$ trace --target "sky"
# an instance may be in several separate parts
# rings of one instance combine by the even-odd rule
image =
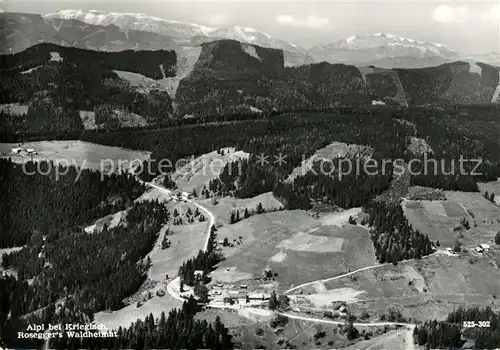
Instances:
[[[161,0],[127,1],[109,0],[104,2],[95,0],[70,0],[48,1],[0,0],[0,6],[4,11],[17,12],[42,13],[53,12],[64,9],[92,9],[113,12],[122,12],[143,13],[162,18],[197,23],[219,27],[237,25],[251,27],[306,48],[319,44],[327,44],[350,36],[382,32],[400,35],[419,40],[445,44],[453,49],[466,53],[477,53],[500,52],[500,0],[459,2],[450,0],[436,1],[425,0],[417,2],[404,0],[390,1],[367,0],[363,1],[349,0],[339,1],[333,0],[320,2],[308,1],[240,1],[236,0],[223,2],[201,1],[169,1]]]

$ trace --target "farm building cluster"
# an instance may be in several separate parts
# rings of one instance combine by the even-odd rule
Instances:
[[[24,148],[19,145],[18,147],[12,148],[10,153],[14,155],[37,155],[37,152],[32,148]]]
[[[486,244],[478,244],[475,248],[476,252],[479,253],[488,252],[490,249],[490,245]]]
[[[209,297],[213,303],[221,303],[225,305],[242,304],[253,303],[265,301],[270,299],[271,294],[265,290],[258,290],[250,291],[248,285],[244,284],[236,285],[216,284],[211,287],[209,291]]]

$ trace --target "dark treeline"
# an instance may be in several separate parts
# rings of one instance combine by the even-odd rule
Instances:
[[[201,310],[195,298],[191,297],[183,304],[181,309],[175,309],[165,315],[164,311],[156,321],[151,314],[143,320],[139,319],[127,328],[120,327],[117,332],[118,337],[106,338],[84,338],[78,337],[68,338],[67,334],[49,341],[49,347],[56,349],[146,349],[150,348],[163,349],[230,349],[234,347],[228,328],[223,325],[218,316],[213,324],[195,319],[195,314]],[[17,337],[17,331],[24,329],[32,322],[39,324],[87,324],[91,322],[92,318],[80,312],[73,299],[66,300],[64,306],[55,307],[53,303],[41,311],[39,316],[20,319],[14,316],[7,317],[10,311],[16,313],[13,297],[22,287],[13,277],[7,276],[0,279],[0,328],[3,342],[10,348],[36,348],[42,345],[42,340],[25,340]]]
[[[51,347],[58,349],[156,349],[188,349],[192,350],[203,349],[216,349],[225,350],[232,349],[234,345],[228,328],[224,326],[218,316],[213,323],[195,319],[195,315],[200,309],[195,299],[192,297],[183,304],[182,309],[175,309],[165,315],[164,311],[156,321],[151,314],[143,320],[138,320],[127,328],[119,328],[117,338],[88,338],[58,339],[51,342]]]
[[[168,158],[174,162],[178,159],[210,152],[223,147],[234,146],[251,154],[247,163],[227,165],[221,175],[219,183],[213,182],[209,185],[213,191],[220,194],[231,193],[240,197],[248,197],[269,191],[276,191],[282,181],[306,158],[312,155],[316,150],[336,141],[369,146],[376,150],[373,157],[380,159],[402,159],[407,162],[416,156],[406,151],[410,136],[421,137],[429,143],[434,152],[431,156],[448,164],[459,161],[461,155],[470,159],[483,158],[483,164],[478,171],[483,172],[483,176],[452,176],[440,171],[435,175],[433,171],[412,178],[412,183],[438,188],[476,191],[476,181],[492,179],[497,175],[500,158],[495,151],[498,147],[498,123],[494,122],[496,109],[468,108],[461,107],[448,110],[418,108],[396,111],[388,109],[373,110],[357,109],[339,111],[335,113],[292,113],[254,121],[165,129],[156,132],[134,131],[115,132],[108,135],[100,133],[86,133],[85,140],[112,145],[125,145],[131,148],[152,150],[154,159]],[[305,191],[297,187],[281,190],[284,199],[283,191],[291,193],[291,207],[307,207],[309,201],[316,199],[297,194]],[[467,113],[471,131],[458,127],[455,119],[462,113]],[[316,181],[314,189],[325,187],[316,185],[326,179],[310,176],[305,179],[300,179],[298,183]],[[286,164],[278,165],[274,163],[280,152],[286,156]],[[258,158],[262,153],[270,164],[261,165]],[[467,135],[476,129],[472,148]],[[365,198],[374,194],[371,190],[355,196]],[[481,130],[487,130],[484,138],[477,136]],[[473,170],[474,164],[470,163],[466,169],[469,173]],[[386,178],[378,178],[378,184],[385,184]],[[487,146],[488,151],[483,154],[481,150]],[[174,140],[183,139],[181,143]]]
[[[449,164],[453,160],[457,163],[461,156],[472,158],[482,157],[484,161],[480,169],[482,176],[455,176],[430,173],[412,177],[412,184],[448,189],[476,191],[476,181],[493,179],[500,175],[500,158],[496,152],[498,148],[498,124],[495,120],[496,108],[457,107],[444,110],[427,108],[412,108],[405,110],[349,108],[341,108],[327,112],[291,113],[274,116],[268,115],[257,120],[175,127],[158,130],[118,130],[110,132],[88,131],[80,135],[81,139],[102,144],[152,151],[154,160],[167,158],[174,163],[179,159],[210,152],[223,147],[232,146],[251,154],[247,163],[242,166],[242,172],[229,172],[229,167],[238,168],[237,164],[230,165],[223,172],[220,183],[211,183],[213,191],[221,194],[230,193],[240,197],[251,197],[267,191],[274,191],[293,208],[303,208],[315,201],[320,192],[332,192],[331,179],[309,175],[305,178],[299,179],[296,185],[279,187],[281,182],[306,158],[312,155],[316,150],[336,141],[369,146],[375,149],[374,158],[391,159],[401,158],[407,161],[415,156],[406,151],[410,136],[420,137],[427,141],[434,151],[432,156]],[[370,188],[354,195],[359,199],[340,199],[343,205],[349,206],[348,202],[361,203],[385,186],[386,179],[380,176]],[[286,164],[278,165],[274,162],[281,152],[285,157]],[[270,164],[261,165],[256,158],[263,153]],[[306,193],[314,186],[315,196],[307,198]],[[468,128],[461,127],[459,118],[463,118]],[[153,171],[158,173],[157,164],[152,163]],[[305,182],[310,189],[301,188]],[[326,197],[326,201],[330,202],[334,199]],[[485,137],[479,136],[483,130]],[[288,200],[286,193],[290,193]]]
[[[453,165],[458,174],[460,167],[460,158],[464,158],[463,165],[466,174],[474,172],[472,177],[478,181],[495,181],[500,175],[500,154],[498,153],[500,136],[500,111],[498,106],[455,106],[445,109],[426,109],[422,110],[414,109],[397,113],[397,118],[412,123],[415,127],[415,135],[427,141],[433,150],[432,158],[438,160],[439,173],[445,173],[451,170]],[[451,175],[437,175],[442,179],[436,179],[436,176],[419,177],[416,181],[422,184],[429,183],[434,186],[453,187],[452,181],[462,185],[467,192],[473,186],[469,180],[464,178],[469,176],[460,176],[454,181]],[[479,168],[475,169],[477,160],[482,160]],[[441,172],[441,159],[446,165]],[[429,173],[433,173],[435,169],[431,166]],[[474,175],[478,173],[483,175]]]
[[[419,346],[426,346],[427,349],[438,348],[443,348],[454,349],[459,348],[464,344],[465,339],[474,340],[474,349],[492,349],[500,347],[500,315],[488,307],[484,309],[474,308],[464,308],[460,308],[450,313],[445,321],[428,321],[421,325],[416,326],[414,330],[414,339]],[[481,322],[490,323],[487,325],[483,324],[475,327],[465,327],[464,322],[477,323]]]
[[[140,93],[126,81],[119,78],[113,70],[121,70],[140,73],[155,79],[163,78],[162,66],[166,77],[175,75],[176,56],[174,52],[166,51],[143,52],[128,51],[109,53],[62,47],[46,44],[12,56],[7,55],[1,57],[7,67],[24,62],[38,61],[38,50],[50,55],[52,51],[58,52],[62,60],[50,60],[44,55],[45,62],[41,65],[31,65],[32,71],[21,74],[17,70],[0,72],[2,83],[0,87],[0,103],[17,103],[31,106],[29,115],[10,115],[6,113],[2,116],[6,121],[0,129],[0,134],[10,139],[14,134],[71,133],[81,133],[83,126],[79,116],[79,111],[96,112],[98,121],[111,118],[101,111],[119,110],[129,113],[135,113],[143,117],[152,125],[164,125],[172,116],[172,102],[167,92],[154,89],[147,94]],[[118,128],[119,124],[115,119],[115,123],[103,123],[106,129]],[[33,122],[32,115],[36,117]]]
[[[345,209],[362,206],[368,203],[378,195],[389,188],[392,177],[392,168],[382,169],[382,167],[376,171],[375,175],[370,174],[375,169],[364,169],[365,159],[352,159],[351,165],[343,161],[343,158],[337,158],[324,163],[318,162],[314,163],[311,171],[294,179],[293,184],[280,183],[274,190],[274,194],[285,202],[288,209],[309,209],[311,202],[334,205],[338,206]],[[382,165],[380,158],[376,164]]]
[[[31,47],[19,53],[0,56],[0,73],[8,72],[11,73],[20,72],[28,69],[33,68],[45,63],[51,59],[51,52],[57,52],[62,59],[78,63],[93,61],[98,62],[100,66],[109,69],[128,71],[142,74],[153,79],[160,79],[164,77],[160,66],[162,66],[166,77],[170,77],[175,76],[175,67],[177,58],[175,51],[167,51],[163,50],[151,51],[143,51],[127,50],[116,52],[109,52],[95,51],[71,47],[60,46],[53,44],[43,43]]]
[[[292,187],[281,182],[305,159],[313,155],[316,150],[336,141],[369,146],[380,150],[377,156],[391,158],[405,157],[407,128],[391,119],[366,112],[368,114],[354,115],[336,115],[330,114],[300,115],[292,114],[253,125],[246,125],[245,130],[230,130],[231,135],[239,136],[239,140],[234,140],[230,145],[238,142],[237,147],[251,154],[248,161],[236,162],[226,165],[218,179],[209,183],[209,190],[219,195],[232,194],[239,197],[251,197],[265,192],[272,191],[291,208],[307,208],[312,200],[324,199],[323,193],[329,192],[332,196],[326,201],[337,201],[349,207],[360,203],[364,203],[386,188],[391,176],[391,172],[378,176],[358,176],[355,170],[340,181],[335,181],[334,176],[318,176],[309,174],[296,180]],[[341,188],[359,188],[355,193],[355,199],[347,198]],[[280,153],[285,159],[279,164]],[[262,155],[267,156],[266,160],[262,162]],[[251,139],[243,144],[246,137]],[[255,128],[255,132],[248,130]]]
[[[405,93],[406,99],[409,105],[417,106],[422,105],[440,105],[469,104],[489,104],[499,80],[498,71],[494,66],[478,63],[482,69],[482,74],[479,76],[470,73],[468,62],[458,61],[443,64],[433,67],[429,67],[417,69],[394,69],[397,73],[400,81]]]
[[[19,282],[15,277],[4,274],[5,275],[0,276],[0,333],[2,337],[1,347],[24,349],[32,348],[36,348],[41,345],[41,341],[37,340],[23,339],[18,338],[17,332],[25,330],[29,321],[39,322],[42,324],[48,321],[49,319],[45,310],[41,310],[41,314],[39,318],[29,318],[25,320],[20,319],[18,310],[19,308],[19,300],[16,299],[16,295],[21,295],[26,283]]]
[[[37,232],[43,235],[47,235],[49,240],[57,238],[61,231],[69,231],[111,213],[124,209],[144,191],[144,187],[131,176],[114,174],[104,175],[99,172],[88,169],[82,170],[79,175],[75,167],[66,168],[61,165],[43,161],[38,163],[28,161],[24,166],[4,159],[0,159],[0,189],[2,196],[0,203],[0,247],[22,246],[27,242],[32,234]],[[55,177],[59,171],[59,178]]]
[[[160,132],[166,128],[171,128],[188,126],[193,127],[199,127],[203,125],[215,125],[242,122],[253,123],[280,116],[284,114],[297,113],[327,113],[368,114],[375,109],[344,106],[334,108],[330,107],[326,108],[313,106],[311,107],[300,107],[294,108],[283,106],[282,108],[270,111],[264,111],[259,113],[250,111],[241,111],[237,113],[233,113],[219,114],[207,116],[195,116],[188,118],[177,118],[157,120],[157,124],[130,127],[126,126],[120,126],[119,130],[114,129],[108,130],[103,134],[113,131],[120,133],[127,132],[141,132],[151,131]],[[47,139],[60,140],[68,140],[88,136],[82,135],[81,131],[76,130],[72,131],[63,131],[59,130],[47,131],[40,131],[32,128],[18,127],[18,131],[14,134],[14,129],[5,127],[0,134],[0,141],[5,142],[35,141]],[[4,116],[9,119],[12,125],[20,126],[25,125],[21,122],[27,118],[21,116],[8,114],[4,111]],[[390,108],[378,106],[376,110],[378,115],[389,117],[394,113],[394,108]],[[85,133],[95,133],[90,130]],[[72,108],[70,105],[65,108]],[[17,118],[21,120],[13,120]]]
[[[452,172],[451,168],[443,171],[439,170],[436,174],[433,166],[432,165],[427,173],[421,168],[418,172],[419,174],[411,177],[411,186],[418,186],[436,188],[452,191],[478,192],[479,188],[475,178],[470,175],[472,171],[467,171],[463,174],[459,174],[459,170],[457,167],[457,172]]]
[[[179,275],[182,284],[193,286],[196,284],[197,278],[195,275],[195,271],[203,271],[202,283],[208,282],[208,278],[207,276],[223,258],[221,254],[215,249],[216,235],[216,229],[212,225],[208,244],[206,250],[200,250],[196,256],[187,260],[179,268]]]
[[[78,111],[70,107],[57,107],[53,104],[47,101],[40,100],[36,100],[28,107],[27,114],[23,115],[12,115],[6,112],[0,111],[0,117],[2,121],[0,125],[0,134],[4,135],[27,134],[32,131],[36,131],[44,134],[48,134],[52,133],[64,135],[67,133],[73,133],[78,134],[82,132],[84,128]],[[7,136],[6,141],[16,139]]]
[[[142,261],[143,257],[151,250],[159,231],[168,219],[168,210],[159,202],[141,202],[133,205],[126,213],[125,225],[112,228],[104,227],[101,232],[90,234],[83,231],[66,234],[53,241],[44,240],[37,234],[32,236],[26,247],[19,251],[4,255],[2,263],[4,267],[13,267],[18,273],[19,280],[25,285],[23,291],[14,296],[17,313],[20,316],[69,296],[76,301],[80,310],[87,314],[106,309],[118,309],[123,307],[122,299],[134,293],[143,282],[148,268],[148,261]],[[28,285],[26,281],[34,277],[34,283]]]
[[[433,253],[433,245],[427,235],[422,234],[418,231],[413,229],[406,219],[400,205],[389,204],[381,201],[373,201],[364,208],[369,215],[369,224],[372,228],[371,231],[371,237],[375,250],[376,256],[380,263],[392,263],[397,264],[398,261],[422,257]]]
[[[107,309],[115,310],[124,307],[122,300],[135,292],[145,280],[150,260],[143,257],[151,250],[160,229],[168,219],[168,212],[163,205],[157,202],[142,202],[134,204],[127,212],[124,225],[109,229],[105,227],[100,233],[89,234],[85,232],[67,233],[55,241],[49,242],[37,234],[33,235],[25,248],[17,252],[4,255],[2,265],[7,268],[14,268],[18,273],[17,279],[6,275],[0,283],[0,299],[2,303],[0,330],[3,339],[19,344],[16,332],[26,328],[27,324],[87,323],[91,322],[93,313]]]
[[[467,62],[455,62],[425,69],[400,69],[381,72],[376,70],[364,75],[355,66],[342,64],[332,64],[325,62],[307,64],[295,67],[285,67],[283,53],[269,48],[255,48],[258,58],[247,54],[239,42],[232,40],[221,40],[216,42],[204,44],[199,60],[190,78],[181,80],[176,96],[181,114],[202,115],[211,115],[228,113],[252,106],[261,110],[279,110],[284,106],[296,108],[309,107],[329,107],[346,105],[357,106],[370,106],[373,100],[379,100],[391,104],[397,104],[414,106],[432,104],[444,105],[458,103],[489,103],[497,85],[498,75],[495,67],[484,65],[484,77],[469,73]],[[401,90],[406,97],[402,102],[398,95]]]

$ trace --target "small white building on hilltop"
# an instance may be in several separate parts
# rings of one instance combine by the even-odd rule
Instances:
[[[372,102],[372,106],[377,105],[386,105],[386,103],[382,101],[377,100],[373,100]]]
[[[486,252],[490,250],[490,245],[486,244],[478,244],[475,249],[477,251],[475,252],[481,253],[486,251]]]

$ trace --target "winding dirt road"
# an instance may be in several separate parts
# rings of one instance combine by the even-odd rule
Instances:
[[[210,239],[211,227],[214,226],[215,222],[215,218],[212,212],[211,213],[208,209],[192,200],[187,199],[189,200],[186,201],[190,203],[197,207],[206,214],[209,218],[209,223],[206,234],[206,238],[205,243],[203,249],[204,252],[208,249],[209,239]],[[172,191],[162,186],[155,184],[151,182],[145,182],[141,180],[139,180],[143,185],[149,186],[156,189],[160,191],[169,197],[172,197]]]
[[[341,321],[337,321],[320,318],[315,318],[305,317],[289,313],[281,313],[281,312],[277,314],[287,317],[287,318],[313,322],[330,324],[339,325],[345,325],[345,320]],[[413,327],[415,324],[400,322],[376,322],[366,323],[354,322],[353,325],[360,327],[368,327],[391,326],[395,326],[399,325],[402,326]]]
[[[339,279],[350,276],[359,272],[365,271],[382,267],[392,265],[392,263],[386,263],[382,264],[373,265],[365,267],[340,275],[320,280],[313,281],[304,283],[300,285],[292,287],[283,293],[288,294],[298,289],[317,283],[323,283]],[[448,255],[446,251],[438,250],[431,254],[422,257],[421,259],[427,258],[439,254],[443,254]],[[410,259],[408,260],[403,260],[398,262],[398,264],[402,264],[414,261],[415,259]]]

